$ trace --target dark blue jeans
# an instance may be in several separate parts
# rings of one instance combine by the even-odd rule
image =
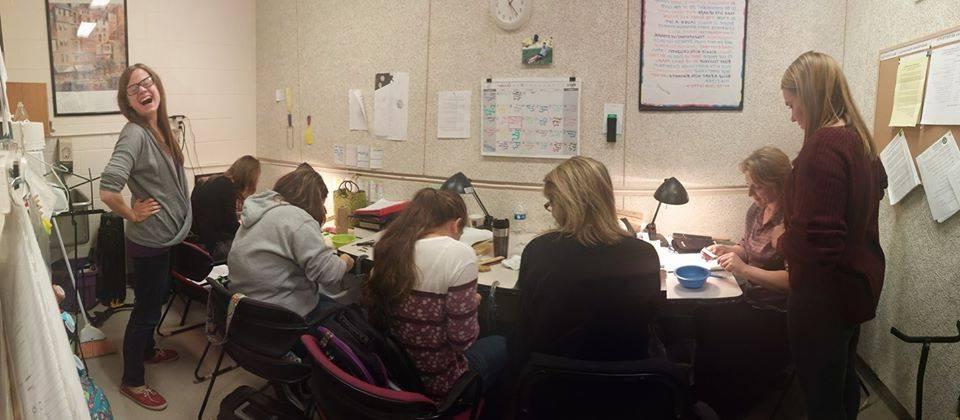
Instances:
[[[159,322],[163,304],[167,299],[171,285],[170,268],[170,253],[168,249],[161,254],[151,257],[133,258],[136,281],[134,286],[135,302],[125,332],[123,344],[123,351],[124,369],[122,381],[123,385],[134,387],[145,385],[144,360],[153,357],[155,347],[154,332]]]
[[[860,327],[846,325],[830,314],[836,311],[805,300],[791,298],[788,308],[789,341],[801,388],[803,392],[809,420],[853,420],[858,417],[860,394],[859,383],[855,368]]]
[[[475,372],[480,375],[484,392],[493,385],[506,362],[506,340],[504,336],[494,335],[481,338],[465,351],[469,370]]]

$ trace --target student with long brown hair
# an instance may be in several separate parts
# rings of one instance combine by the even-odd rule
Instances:
[[[374,267],[369,280],[365,284],[365,296],[372,324],[393,334],[413,359],[429,396],[436,399],[442,399],[461,375],[469,369],[480,374],[485,388],[492,384],[505,362],[505,339],[499,335],[477,339],[479,332],[477,312],[481,296],[477,292],[478,267],[476,254],[471,247],[459,241],[467,217],[465,204],[460,196],[448,191],[426,188],[417,192],[410,204],[387,229],[375,245]]]
[[[859,407],[859,392],[855,363],[860,324],[874,317],[884,280],[885,260],[878,233],[878,209],[886,184],[886,177],[870,133],[855,104],[839,64],[826,54],[811,51],[800,55],[786,70],[780,83],[786,105],[791,111],[791,121],[796,122],[804,132],[803,144],[785,185],[783,209],[786,229],[777,244],[787,261],[791,294],[788,305],[789,340],[810,419],[856,419]]]
[[[225,258],[229,251],[233,239],[239,227],[238,211],[246,198],[254,193],[260,176],[260,161],[251,156],[245,155],[234,162],[222,176],[216,176],[196,185],[191,195],[193,214],[193,232],[198,235],[200,243],[218,260]]]
[[[110,160],[100,176],[100,198],[111,210],[125,219],[126,253],[132,257],[136,279],[134,287],[135,301],[125,332],[123,347],[124,369],[120,392],[147,409],[163,410],[167,401],[156,391],[145,384],[144,363],[161,363],[175,360],[179,357],[174,350],[155,348],[154,332],[170,287],[170,247],[180,243],[189,232],[191,224],[191,210],[181,149],[172,133],[167,114],[165,91],[158,75],[144,64],[134,64],[120,75],[117,99],[120,111],[129,122],[122,129]],[[129,205],[120,194],[126,185],[130,189],[131,201]]]
[[[350,286],[344,276],[353,266],[353,259],[346,255],[337,256],[335,250],[324,243],[321,227],[326,218],[324,204],[328,190],[321,175],[305,163],[279,179],[271,190],[252,195],[245,200],[241,216],[241,226],[234,239],[228,260],[232,292],[242,293],[252,299],[284,307],[300,315],[309,323],[318,321],[323,308],[333,303],[332,298],[341,296]]]

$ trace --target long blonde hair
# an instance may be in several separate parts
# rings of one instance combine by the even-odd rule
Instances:
[[[166,107],[167,101],[162,81],[155,71],[144,64],[138,63],[127,67],[119,78],[117,97],[118,106],[121,113],[128,121],[135,123],[152,133],[162,145],[166,147],[173,158],[178,164],[183,165],[184,157],[177,140],[173,135]],[[157,111],[157,125],[159,132],[154,130],[146,119],[138,114],[131,106],[126,91],[132,72],[138,69],[145,71],[153,81],[158,90],[160,102]]]
[[[612,245],[629,236],[628,232],[620,228],[617,220],[612,181],[606,168],[602,163],[587,157],[575,156],[565,161],[548,173],[544,179],[544,194],[549,201],[552,213],[558,225],[557,230],[565,236],[572,237],[585,246]]]
[[[794,94],[800,102],[804,115],[805,138],[810,138],[818,129],[830,126],[840,120],[853,127],[859,135],[865,154],[872,159],[876,159],[877,151],[870,133],[852,98],[847,82],[840,66],[831,56],[820,52],[808,51],[799,56],[786,70],[781,80],[781,88]]]

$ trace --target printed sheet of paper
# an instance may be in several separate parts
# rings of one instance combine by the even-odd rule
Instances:
[[[946,220],[960,209],[960,201],[950,183],[948,174],[960,163],[960,150],[952,133],[948,132],[917,157],[917,163],[923,182],[924,189],[933,218],[941,223]]]
[[[895,204],[921,183],[910,152],[903,130],[901,130],[880,154],[881,161],[888,177],[888,195],[891,205]]]
[[[960,43],[946,47],[933,50],[930,60],[930,66],[924,103],[921,124],[928,125],[960,125]]]
[[[392,73],[392,81],[374,92],[374,135],[381,137],[385,137],[391,140],[405,140],[407,136],[409,96],[409,73],[401,72]]]
[[[356,155],[357,167],[363,169],[370,169],[370,146],[364,145],[356,145]]]
[[[370,152],[370,169],[383,169],[384,152],[382,148],[372,148]]]
[[[357,161],[358,152],[357,149],[357,145],[350,144],[345,147],[345,160],[344,165],[350,167],[356,167],[358,162]]]
[[[335,165],[345,165],[345,150],[344,146],[336,143],[333,147],[333,156]]]
[[[367,118],[361,90],[357,89],[349,89],[348,94],[349,120],[349,129],[363,131],[367,130]]]
[[[465,91],[441,91],[438,96],[437,135],[438,138],[470,138],[470,115],[471,91],[467,90]]]
[[[916,126],[920,118],[921,104],[922,106],[928,59],[925,51],[912,55],[900,58],[896,81],[892,114],[889,126],[894,127],[911,127]]]

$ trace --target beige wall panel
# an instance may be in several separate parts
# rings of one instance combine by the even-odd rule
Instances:
[[[301,0],[299,21],[301,46],[299,67],[302,92],[300,126],[296,138],[303,144],[303,125],[308,114],[313,116],[315,143],[311,146],[302,146],[305,161],[333,165],[332,145],[337,144],[356,144],[383,148],[385,154],[384,171],[422,174],[424,154],[423,142],[426,86],[429,2],[425,0],[395,2],[318,0]],[[407,141],[394,141],[376,138],[372,135],[373,97],[374,77],[377,72],[409,72],[410,78]],[[348,123],[348,89],[362,89],[368,118],[368,131],[350,131]]]

